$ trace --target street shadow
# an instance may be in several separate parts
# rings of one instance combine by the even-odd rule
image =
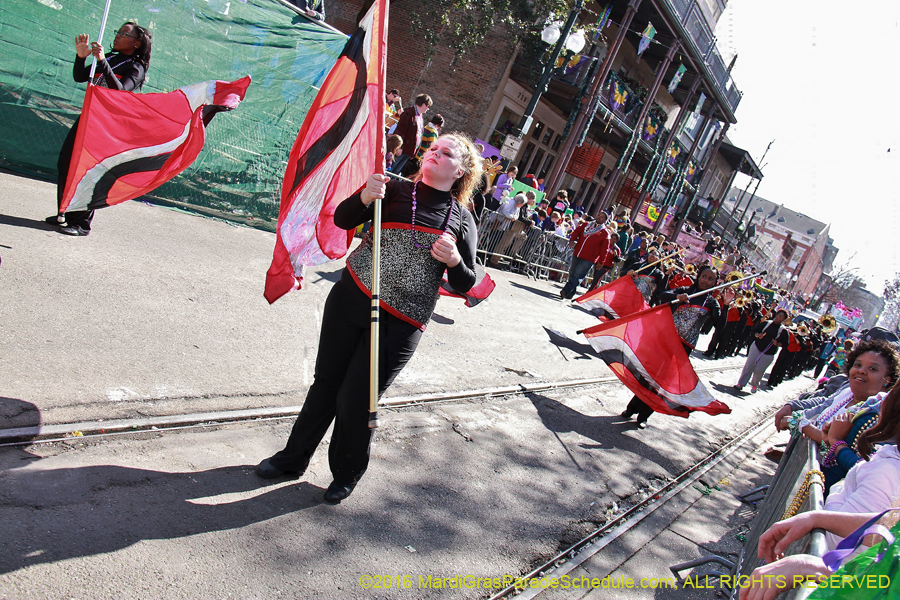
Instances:
[[[4,449],[0,454],[0,465],[4,485],[0,497],[4,510],[0,522],[5,548],[0,558],[0,574],[46,563],[58,563],[73,558],[108,554],[146,540],[174,539],[217,531],[233,530],[322,504],[322,488],[303,481],[298,485],[282,485],[266,491],[266,483],[253,474],[253,466],[232,466],[197,472],[173,473],[109,465],[43,470],[30,459],[23,468],[11,470],[10,465],[34,456],[19,449]],[[231,498],[235,493],[246,496],[236,500]],[[258,489],[261,493],[245,497]]]
[[[30,402],[14,398],[4,397],[0,396],[0,426],[3,430],[12,429],[22,429],[39,428],[41,424],[41,413],[37,406]],[[27,437],[27,436],[14,439],[6,439],[3,441],[30,441],[34,436]]]
[[[542,326],[549,338],[551,342],[559,348],[565,348],[577,354],[576,359],[590,359],[599,356],[593,348],[588,344],[579,342],[558,331]]]
[[[695,349],[691,354],[690,358],[693,360],[696,359],[705,363],[710,363],[714,362],[718,360],[713,356],[706,356],[701,350]]]
[[[437,323],[447,325],[451,325],[455,323],[454,320],[443,316],[436,313],[432,313],[431,320]]]
[[[527,291],[542,297],[554,300],[561,300],[558,292],[554,292],[541,289],[521,284],[514,281],[510,281],[509,284],[514,287]]]
[[[651,446],[634,437],[621,435],[624,430],[635,428],[635,423],[618,416],[591,416],[585,415],[549,397],[535,393],[524,394],[532,402],[544,426],[549,430],[556,433],[574,432],[596,443],[579,443],[580,448],[591,450],[608,450],[623,451],[641,456],[643,460],[660,465],[670,471],[675,468],[670,458],[664,455]],[[648,435],[653,435],[649,430],[641,430]]]
[[[42,220],[41,221],[26,218],[0,214],[0,225],[8,225],[18,227],[47,231],[53,231],[58,229]]]
[[[328,281],[332,283],[337,283],[341,278],[343,269],[338,269],[333,271],[328,272],[322,271],[316,271],[315,274],[318,275],[318,279],[317,279],[311,283],[318,283],[324,281]]]
[[[750,395],[748,392],[743,391],[739,391],[735,389],[733,384],[729,385],[718,383],[711,380],[710,386],[717,391],[723,393],[728,394],[735,397],[742,398],[746,397]]]

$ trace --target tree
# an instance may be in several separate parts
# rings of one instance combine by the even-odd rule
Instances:
[[[520,40],[538,37],[547,20],[564,21],[571,4],[565,0],[421,0],[421,4],[410,12],[410,19],[413,29],[433,50],[439,43],[452,48],[458,57],[481,43],[487,34],[499,26],[505,25],[512,40]]]
[[[838,301],[850,300],[851,292],[854,288],[864,287],[864,282],[857,274],[859,268],[849,266],[856,254],[849,258],[848,262],[834,269],[831,274],[823,275],[816,290],[816,295],[809,304],[817,311],[822,303],[832,304]]]
[[[892,281],[885,281],[883,296],[885,304],[882,314],[882,319],[883,326],[893,331],[896,330],[900,321],[900,273],[896,273]]]

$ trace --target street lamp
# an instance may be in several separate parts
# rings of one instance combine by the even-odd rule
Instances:
[[[543,64],[541,76],[516,132],[516,137],[520,137],[529,131],[532,121],[532,115],[542,94],[547,91],[551,77],[556,69],[556,63],[565,46],[567,57],[580,52],[586,44],[586,40],[583,29],[570,34],[575,22],[583,7],[583,0],[577,0],[561,31],[558,23],[549,23],[541,33],[541,38],[547,45],[555,45],[548,61]]]

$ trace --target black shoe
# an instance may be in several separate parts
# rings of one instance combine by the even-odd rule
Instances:
[[[74,236],[86,236],[90,234],[90,230],[86,230],[81,228],[77,226],[69,226],[60,228],[60,233],[67,235]]]
[[[298,478],[302,473],[299,471],[290,471],[281,469],[271,464],[270,460],[268,458],[260,462],[256,469],[256,474],[260,477],[266,479],[275,479],[283,476],[286,477]]]
[[[627,410],[624,410],[620,415],[622,418],[629,419],[633,416],[633,413]]]
[[[55,215],[45,218],[45,222],[50,225],[54,226],[65,227],[68,225],[66,221],[64,215],[61,223],[59,220],[59,215]]]
[[[354,489],[356,484],[340,484],[334,480],[324,493],[323,497],[326,502],[334,505],[339,504],[351,494]]]

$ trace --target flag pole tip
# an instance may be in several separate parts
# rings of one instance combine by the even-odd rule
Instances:
[[[379,427],[377,412],[370,413],[368,425],[369,429],[374,429]]]

